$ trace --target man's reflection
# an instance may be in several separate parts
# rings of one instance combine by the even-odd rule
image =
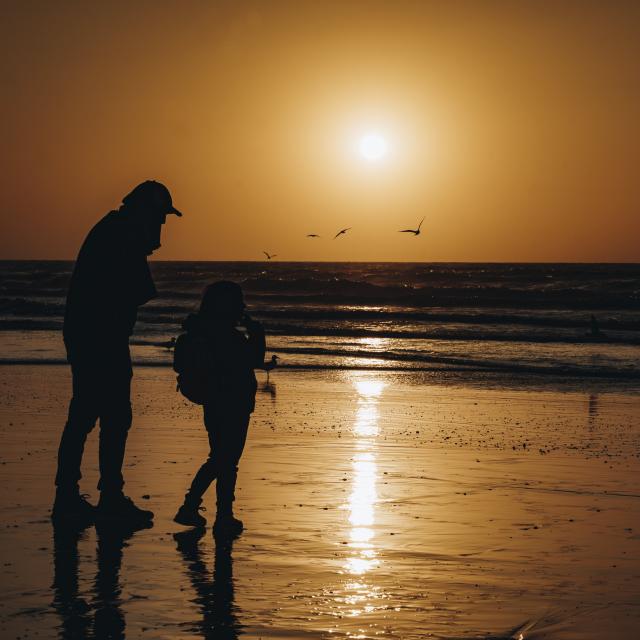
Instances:
[[[120,607],[121,603],[121,588],[119,577],[125,543],[139,530],[152,527],[152,523],[133,525],[122,523],[109,523],[105,524],[96,524],[97,542],[97,569],[94,584],[95,607],[94,622],[94,638],[124,639],[126,625],[124,616]]]
[[[216,538],[215,559],[212,573],[208,571],[198,544],[205,532],[205,528],[183,531],[174,535],[178,549],[186,563],[189,577],[197,595],[194,601],[199,607],[203,619],[195,627],[203,638],[210,639],[234,640],[238,638],[242,627],[235,614],[234,599],[234,589],[232,569],[232,538]]]
[[[54,572],[53,588],[54,596],[52,605],[60,618],[59,637],[63,639],[87,637],[91,624],[89,613],[90,606],[79,596],[78,573],[79,566],[78,547],[79,541],[85,537],[88,524],[60,523],[53,526],[53,550]]]
[[[151,527],[152,523],[133,525],[111,522],[96,525],[97,541],[97,567],[93,588],[93,602],[90,607],[79,595],[79,567],[78,544],[84,536],[89,524],[54,523],[54,597],[53,606],[61,619],[59,638],[64,639],[92,637],[96,638],[125,639],[126,622],[121,607],[121,588],[119,580],[124,545],[138,530]],[[89,614],[93,609],[93,620]]]

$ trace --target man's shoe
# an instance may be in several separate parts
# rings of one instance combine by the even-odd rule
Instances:
[[[205,518],[197,512],[200,510],[204,510],[204,507],[190,505],[185,502],[179,509],[174,518],[175,522],[185,526],[198,527],[205,527],[207,522]]]
[[[76,492],[65,493],[57,491],[51,515],[51,519],[55,521],[62,521],[91,522],[95,519],[96,508],[88,502],[85,495],[81,495]]]
[[[131,523],[131,524],[151,521],[154,516],[153,512],[139,508],[134,503],[132,499],[122,494],[102,494],[96,512],[96,518],[103,520],[118,520]]]
[[[232,515],[218,515],[213,526],[213,532],[215,536],[228,537],[235,537],[241,534],[243,530],[243,522]]]

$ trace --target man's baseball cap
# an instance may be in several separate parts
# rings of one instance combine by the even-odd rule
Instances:
[[[148,180],[139,184],[128,194],[122,200],[123,204],[137,206],[151,207],[165,214],[174,214],[180,217],[184,214],[173,206],[171,195],[167,187],[158,181]]]

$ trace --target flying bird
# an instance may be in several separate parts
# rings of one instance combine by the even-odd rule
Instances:
[[[349,228],[345,228],[341,230],[335,235],[333,239],[335,239],[344,234],[352,228],[350,226]]]
[[[277,257],[277,254],[270,254],[265,251],[263,251],[264,255],[266,256],[268,260],[270,260],[275,257]]]
[[[313,233],[311,234],[307,234],[307,236],[305,237],[312,238],[320,238],[321,236],[317,234],[313,234]]]
[[[409,229],[401,230],[398,232],[405,233],[412,233],[416,236],[420,235],[421,231],[420,230],[422,224],[425,218],[423,216],[423,218],[420,222],[417,229]]]

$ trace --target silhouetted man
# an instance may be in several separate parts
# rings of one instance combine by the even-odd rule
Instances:
[[[168,214],[182,215],[173,205],[169,190],[157,181],[145,181],[123,199],[120,209],[109,213],[92,228],[80,250],[70,282],[64,324],[64,340],[73,380],[73,395],[58,454],[57,488],[52,518],[119,518],[131,521],[151,520],[154,513],[138,508],[123,492],[122,468],[128,431],[131,425],[130,387],[132,374],[129,341],[136,321],[138,308],[157,295],[146,258],[160,247],[161,229]],[[79,492],[80,469],[86,437],[100,419],[99,456],[100,478],[98,486],[101,493],[99,505],[95,509]]]

